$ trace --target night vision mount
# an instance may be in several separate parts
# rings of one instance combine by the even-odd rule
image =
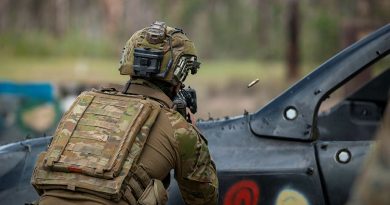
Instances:
[[[161,50],[152,49],[146,48],[135,48],[134,51],[134,62],[133,67],[135,75],[135,76],[146,77],[150,77],[159,73],[163,58],[164,54],[165,53]]]

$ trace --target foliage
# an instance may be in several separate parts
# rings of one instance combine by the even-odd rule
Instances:
[[[132,33],[150,24],[155,20],[163,20],[169,24],[183,29],[197,45],[201,59],[255,59],[280,61],[284,59],[287,47],[288,1],[280,0],[169,0],[152,1],[136,0],[129,1],[119,0],[101,0],[97,2],[93,0],[80,1],[76,0],[61,1],[43,0],[4,0],[0,5],[0,54],[4,55],[27,56],[88,56],[97,57],[118,55],[122,44],[129,38]],[[299,2],[301,21],[300,44],[302,57],[304,61],[320,62],[332,55],[343,47],[344,23],[351,22],[359,26],[363,25],[360,21],[368,22],[365,29],[374,30],[388,22],[390,16],[386,9],[390,5],[389,1],[379,0],[338,1],[334,0],[323,0],[313,1],[305,0]]]
[[[307,32],[305,36],[308,36],[303,43],[305,44],[304,48],[311,48],[309,49],[303,49],[303,53],[306,60],[317,62],[322,62],[337,53],[341,47],[341,41],[340,26],[337,18],[329,12],[321,11],[314,16],[308,20],[307,24],[311,29],[305,31]]]

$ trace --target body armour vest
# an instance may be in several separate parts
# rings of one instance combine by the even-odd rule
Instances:
[[[59,124],[47,152],[43,152],[39,157],[32,178],[32,184],[40,194],[45,190],[56,189],[63,189],[94,194],[110,200],[118,201],[122,198],[127,198],[127,201],[135,201],[129,195],[132,179],[133,173],[139,173],[137,178],[148,178],[147,174],[142,172],[136,164],[151,129],[161,109],[161,105],[157,102],[138,95],[126,95],[113,91],[109,92],[89,91],[81,94],[65,114]]]

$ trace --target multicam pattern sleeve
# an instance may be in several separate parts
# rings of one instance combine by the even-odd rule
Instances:
[[[198,133],[194,127],[185,121],[185,120],[178,112],[169,113],[168,115],[174,129],[174,136],[178,152],[178,161],[175,168],[175,176],[180,188],[182,196],[186,204],[217,204],[218,198],[218,182],[215,165],[211,158],[208,148],[206,140]]]

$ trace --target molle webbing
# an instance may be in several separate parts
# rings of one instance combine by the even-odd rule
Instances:
[[[122,186],[129,173],[133,163],[137,161],[152,127],[160,111],[160,107],[155,105],[150,101],[119,94],[109,94],[94,92],[86,92],[80,95],[69,111],[65,114],[58,127],[51,144],[46,154],[37,165],[32,182],[37,189],[45,189],[51,187],[83,191],[97,194],[110,199],[120,199]]]

